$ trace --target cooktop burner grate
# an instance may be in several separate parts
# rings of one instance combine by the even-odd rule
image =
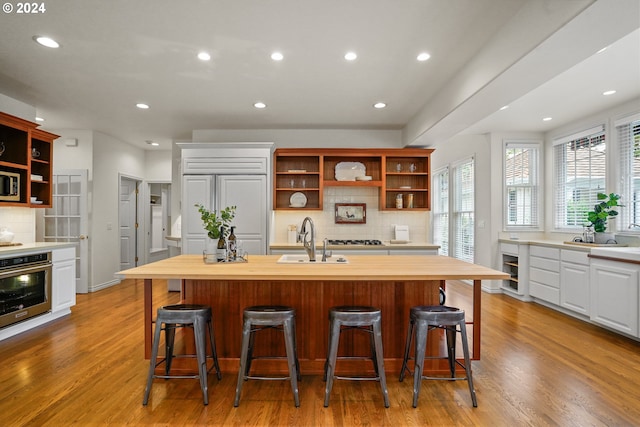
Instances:
[[[329,239],[328,242],[331,245],[382,245],[382,242],[379,240],[370,240],[368,239],[364,240],[360,240],[350,239],[346,240],[334,239],[335,240]]]

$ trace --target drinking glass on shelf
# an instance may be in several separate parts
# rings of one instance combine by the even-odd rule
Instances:
[[[306,188],[306,180],[304,179],[302,179],[301,183],[301,187],[304,188]]]
[[[295,180],[293,179],[291,179],[289,183],[290,187],[290,188],[294,188],[295,186]]]
[[[412,163],[409,168],[409,169],[411,173],[416,172],[417,168],[416,164],[414,163]]]
[[[401,163],[397,163],[396,166],[396,170],[397,172],[401,172],[403,168]]]

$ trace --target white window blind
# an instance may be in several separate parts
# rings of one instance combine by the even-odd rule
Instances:
[[[558,139],[553,141],[554,171],[554,198],[555,202],[554,223],[556,229],[563,229],[580,228],[587,222],[586,215],[593,207],[597,201],[597,193],[605,191],[606,161],[606,147],[604,126],[597,127]]]
[[[432,210],[433,226],[433,242],[440,246],[439,251],[439,255],[449,255],[449,169],[445,168],[434,173],[433,181],[433,206]]]
[[[620,156],[618,165],[619,173],[619,187],[617,191],[621,196],[621,202],[625,207],[617,210],[620,215],[617,220],[611,224],[619,230],[627,228],[631,224],[640,224],[640,114],[616,122],[616,137],[620,152]]]
[[[505,145],[504,159],[505,205],[505,223],[508,228],[536,228],[540,225],[538,221],[539,203],[539,161],[540,143],[508,142]]]
[[[470,262],[474,262],[474,197],[475,193],[474,184],[474,159],[472,158],[455,165],[452,169],[453,181],[453,207],[452,211],[453,229],[453,257]]]

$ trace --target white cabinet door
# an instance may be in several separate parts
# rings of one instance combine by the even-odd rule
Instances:
[[[594,322],[633,336],[638,336],[638,311],[639,307],[638,292],[638,271],[640,267],[625,263],[601,260],[591,258],[591,313],[590,318]]]
[[[590,300],[590,273],[588,253],[584,252],[562,249],[561,254],[560,277],[560,305],[563,307],[586,316],[589,316]]]
[[[200,217],[200,214],[195,206],[197,204],[201,204],[210,209],[213,208],[212,192],[214,175],[184,175],[182,189],[182,253],[187,254],[202,254],[205,248],[205,243],[208,238]]]
[[[236,214],[232,224],[234,226],[238,244],[242,244],[243,248],[251,255],[267,255],[267,226],[268,222],[267,203],[267,196],[268,192],[266,176],[262,175],[223,175],[216,177],[217,203],[219,209],[229,206],[237,206]]]
[[[589,315],[590,287],[590,279],[589,266],[564,262],[562,261],[560,275],[561,286],[560,293],[560,306],[585,315]]]
[[[558,248],[541,247],[532,245],[530,249],[529,268],[529,278],[530,276],[529,291],[530,295],[539,299],[558,305],[560,304],[560,252]]]
[[[52,312],[56,312],[70,307],[76,305],[76,269],[75,248],[65,248],[52,250]]]

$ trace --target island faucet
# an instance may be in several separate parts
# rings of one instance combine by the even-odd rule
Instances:
[[[636,223],[631,223],[628,227],[628,229],[636,228],[640,228],[640,224]]]
[[[315,228],[313,221],[310,217],[305,217],[302,223],[301,228],[299,235],[299,239],[301,238],[304,247],[309,257],[310,262],[316,262]],[[309,225],[310,231],[306,230],[307,222]],[[307,240],[307,236],[310,232],[310,240]]]

